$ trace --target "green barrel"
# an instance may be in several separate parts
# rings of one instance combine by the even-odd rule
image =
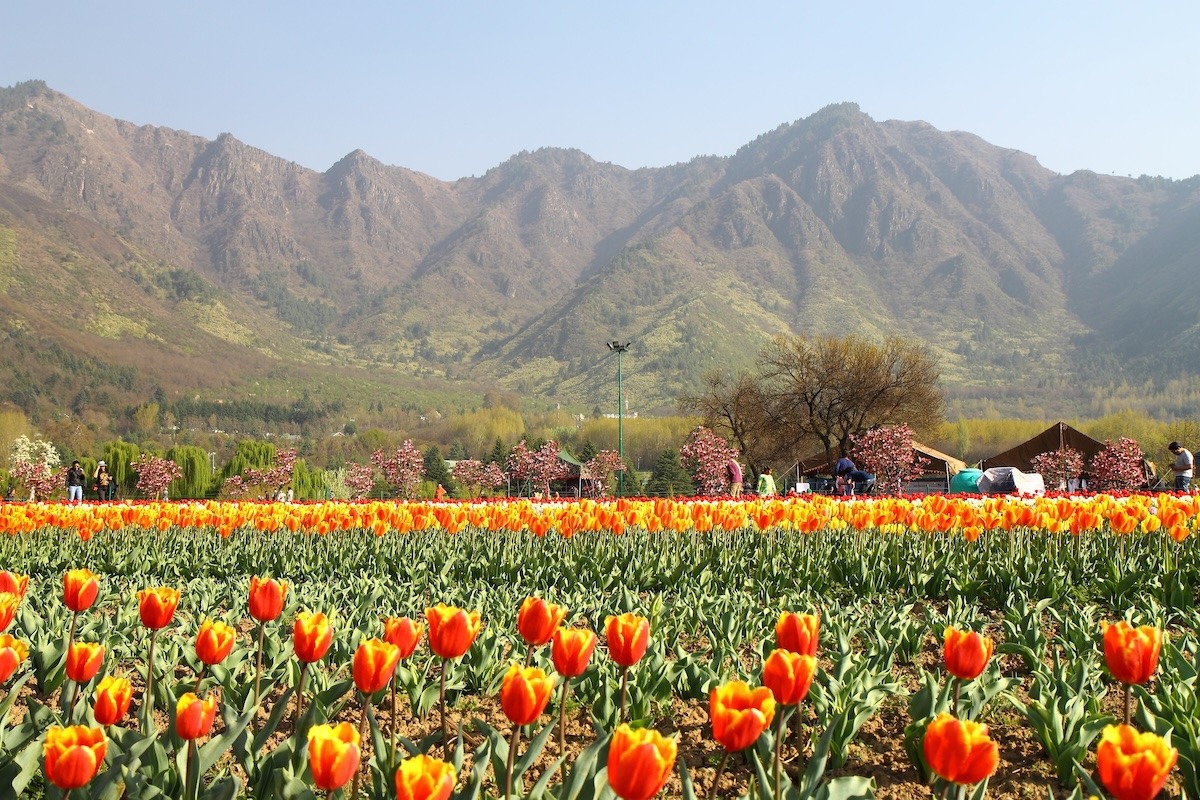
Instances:
[[[981,469],[969,468],[961,471],[954,475],[950,480],[949,489],[950,493],[977,493],[979,490],[978,486],[982,473]]]

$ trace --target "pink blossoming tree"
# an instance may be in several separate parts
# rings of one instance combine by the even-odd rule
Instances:
[[[709,429],[701,425],[691,431],[687,440],[680,450],[680,460],[684,467],[691,473],[695,487],[699,493],[708,496],[727,494],[729,490],[729,478],[728,465],[730,461],[737,458],[739,452],[722,438]]]
[[[877,491],[886,494],[900,494],[905,484],[920,477],[929,461],[913,449],[913,432],[906,423],[894,426],[880,426],[850,437],[852,443],[851,454],[859,468],[875,475]]]
[[[601,450],[583,466],[592,477],[596,490],[597,495],[604,496],[609,493],[609,488],[613,485],[612,476],[616,473],[625,472],[626,466],[616,450]]]
[[[343,483],[348,491],[350,498],[356,500],[360,500],[366,497],[374,486],[375,481],[373,466],[349,462],[344,465]]]
[[[163,497],[164,493],[172,482],[183,477],[183,471],[175,462],[147,453],[142,453],[132,465],[133,470],[138,476],[135,488],[145,496],[157,499]]]
[[[531,450],[523,439],[515,445],[506,463],[508,473],[518,484],[527,483],[532,491],[536,489],[547,495],[550,493],[549,485],[552,481],[564,479],[569,473],[568,465],[559,457],[561,448],[555,440],[549,440],[537,450]]]
[[[1039,454],[1031,460],[1033,467],[1043,478],[1047,489],[1065,489],[1071,480],[1077,479],[1083,471],[1084,459],[1082,453],[1069,447]]]
[[[412,499],[424,473],[424,458],[420,450],[415,447],[411,440],[405,440],[392,456],[386,456],[382,450],[376,450],[371,457],[372,462],[383,474],[386,481],[402,497]]]
[[[507,479],[503,471],[494,463],[485,464],[475,459],[462,459],[457,461],[451,471],[451,477],[457,482],[468,487],[468,491],[471,497],[479,497],[483,489],[495,489],[505,484]]]
[[[1104,449],[1094,456],[1090,465],[1090,472],[1092,476],[1092,488],[1099,492],[1130,491],[1138,488],[1145,480],[1142,466],[1144,454],[1136,441],[1128,438],[1121,438],[1115,443],[1108,440]]]

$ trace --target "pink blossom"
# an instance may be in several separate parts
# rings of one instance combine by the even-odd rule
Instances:
[[[146,496],[156,498],[160,497],[173,481],[183,477],[183,473],[180,467],[172,461],[158,457],[148,453],[142,453],[131,466],[138,476],[136,489]]]
[[[880,426],[850,437],[853,444],[852,455],[857,461],[859,468],[875,475],[877,491],[887,494],[900,494],[905,484],[920,477],[929,461],[913,449],[913,432],[906,423],[894,426]]]
[[[1061,449],[1039,454],[1031,460],[1033,467],[1043,478],[1047,489],[1052,489],[1066,488],[1071,481],[1079,477],[1083,470],[1084,459],[1082,453],[1070,447],[1065,447]]]
[[[405,440],[401,446],[389,459],[382,450],[376,450],[371,457],[372,462],[383,474],[387,483],[393,487],[399,495],[405,498],[413,498],[424,473],[424,460],[422,454],[413,444],[411,440]]]
[[[687,442],[680,449],[681,464],[691,472],[695,486],[700,493],[707,496],[728,494],[730,482],[728,468],[729,462],[738,458],[738,451],[722,438],[704,426],[698,426],[690,432]]]
[[[1115,444],[1107,440],[1105,448],[1094,456],[1090,465],[1090,471],[1092,478],[1092,488],[1100,492],[1123,491],[1132,491],[1144,483],[1143,461],[1144,455],[1136,441],[1128,438],[1121,438]]]

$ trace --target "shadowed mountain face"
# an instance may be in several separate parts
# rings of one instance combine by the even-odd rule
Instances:
[[[1200,180],[1122,179],[1082,172],[1062,177],[1039,166],[1034,157],[918,122],[874,121],[851,103],[832,107],[763,135],[728,158],[707,157],[665,168],[628,170],[568,149],[521,153],[479,177],[447,183],[353,152],[321,174],[242,144],[228,133],[210,141],[181,132],[112,120],[34,82],[0,90],[0,363],[14,377],[4,397],[29,411],[70,404],[85,385],[120,404],[163,384],[214,394],[280,375],[315,388],[358,380],[399,391],[421,378],[469,388],[500,386],[585,407],[611,402],[614,368],[603,342],[632,339],[625,379],[632,408],[665,407],[710,369],[746,367],[767,337],[783,331],[920,336],[938,350],[948,391],[961,397],[1019,397],[1028,392],[1058,398],[1137,375],[1161,375],[1200,368],[1195,270],[1200,256]]]

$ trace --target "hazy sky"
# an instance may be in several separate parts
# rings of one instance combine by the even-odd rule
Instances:
[[[382,161],[448,179],[481,174],[520,151],[549,146],[578,148],[596,159],[632,168],[677,163],[701,154],[729,155],[757,136],[836,102],[854,101],[874,119],[924,120],[941,129],[970,131],[997,145],[1032,153],[1048,169],[1185,178],[1200,173],[1199,3],[1193,0],[1129,2],[801,2],[622,1],[470,2],[209,0],[201,4],[160,0],[8,0],[0,33],[0,87],[35,78],[101,113],[137,123],[181,129],[210,139],[225,131],[252,146],[322,171],[358,147]]]

